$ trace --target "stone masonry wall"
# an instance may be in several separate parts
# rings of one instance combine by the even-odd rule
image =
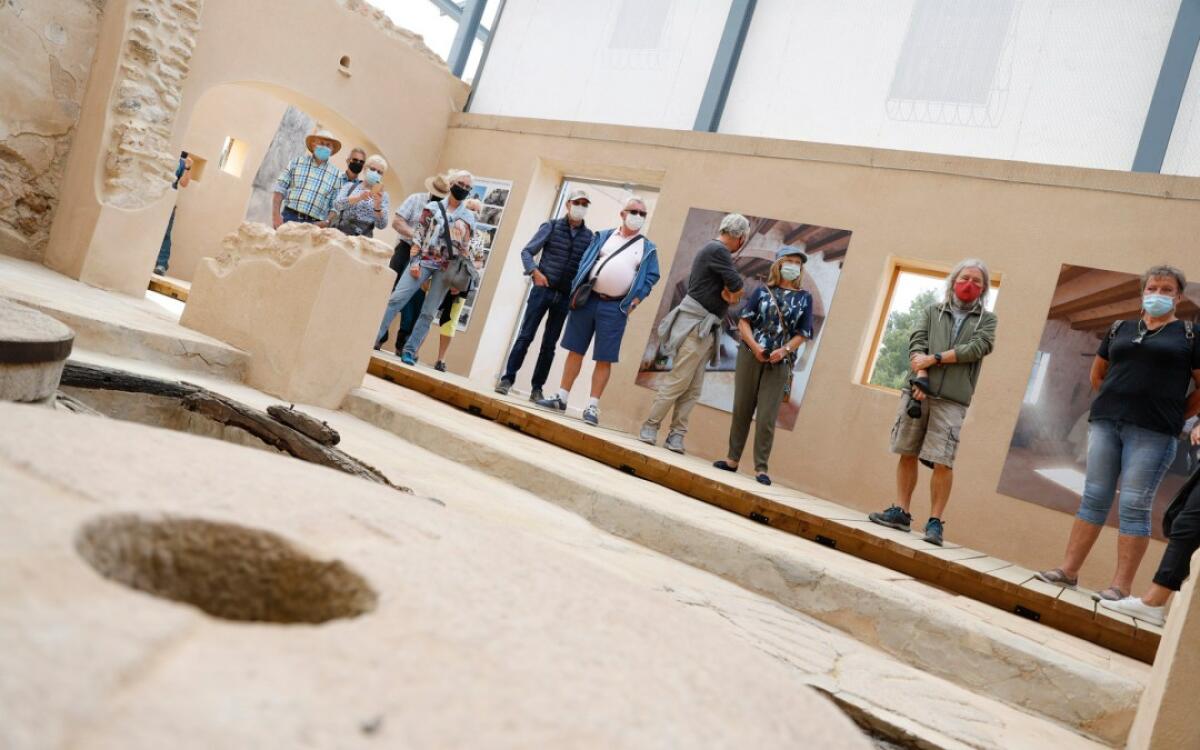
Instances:
[[[114,97],[109,148],[104,186],[104,200],[111,205],[127,209],[140,209],[160,199],[172,184],[179,155],[169,147],[175,118],[181,103],[182,84],[188,73],[198,31],[202,0],[139,0],[132,4],[131,21],[121,59],[121,77]]]
[[[0,253],[36,260],[42,256],[58,199],[58,191],[92,63],[104,0],[0,0]]]

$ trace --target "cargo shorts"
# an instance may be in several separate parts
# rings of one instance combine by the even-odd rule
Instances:
[[[940,464],[952,469],[959,442],[959,436],[966,415],[967,407],[952,401],[928,397],[923,401],[921,417],[914,418],[907,415],[908,405],[914,400],[910,390],[905,390],[902,394],[896,420],[891,433],[891,449],[893,453],[918,456],[923,463]]]

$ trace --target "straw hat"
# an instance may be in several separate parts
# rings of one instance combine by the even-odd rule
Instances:
[[[323,129],[315,132],[307,136],[305,140],[307,149],[311,152],[314,148],[314,140],[319,138],[328,140],[333,142],[332,154],[336,154],[340,151],[342,144],[330,131]]]
[[[446,197],[450,191],[450,187],[446,175],[441,174],[426,178],[424,184],[427,192],[440,199]]]

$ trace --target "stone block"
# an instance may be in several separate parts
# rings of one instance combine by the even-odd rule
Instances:
[[[38,311],[4,298],[0,298],[0,401],[34,402],[46,400],[56,393],[66,359],[71,352],[74,336],[71,329],[54,319]]]
[[[276,232],[261,224],[246,223],[224,239],[221,253],[215,258],[206,258],[198,265],[181,324],[245,350],[251,356],[246,379],[249,385],[289,401],[337,409],[347,392],[361,383],[372,349],[372,340],[396,274],[387,266],[392,250],[377,240],[347,236],[337,231],[298,224],[285,224]]]

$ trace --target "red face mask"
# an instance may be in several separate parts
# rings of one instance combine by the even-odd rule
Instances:
[[[960,279],[955,283],[954,288],[956,297],[963,302],[968,303],[974,302],[982,295],[982,286],[975,281],[970,279]]]

